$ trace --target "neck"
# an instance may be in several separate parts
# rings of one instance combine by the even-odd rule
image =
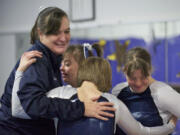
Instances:
[[[77,88],[77,83],[76,82],[74,83],[70,83],[71,86],[75,88]]]
[[[149,84],[150,86],[153,82],[157,81],[153,78],[152,77],[151,75],[149,78]]]
[[[102,93],[103,92],[100,92],[96,86],[95,87],[94,83],[88,81],[84,81],[81,86],[77,89],[78,97],[80,100],[81,101],[91,101],[89,100],[93,101],[91,100],[96,97],[100,97]]]

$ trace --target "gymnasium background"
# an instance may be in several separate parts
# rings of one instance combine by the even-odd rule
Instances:
[[[152,63],[154,71],[153,72],[153,77],[160,81],[166,82],[172,84],[178,84],[180,81],[180,34],[179,36],[168,38],[155,39],[155,40],[148,43],[143,39],[134,37],[132,37],[121,39],[117,39],[122,46],[127,41],[129,42],[127,50],[134,47],[139,46],[144,48],[148,50],[150,53],[152,57]],[[113,56],[117,50],[116,49],[114,40],[98,39],[80,39],[76,38],[71,40],[71,44],[76,44],[81,43],[79,44],[88,43],[94,44],[92,43],[99,43],[103,42],[104,54],[104,58],[108,59],[110,63],[111,64],[113,77],[112,78],[112,85],[114,86],[118,83],[126,80],[121,70],[118,73],[117,67],[118,65],[116,57]]]
[[[40,10],[48,6],[58,6],[67,12],[71,21],[71,44],[75,44],[87,42],[89,43],[100,42],[104,50],[104,58],[108,59],[111,65],[113,74],[112,82],[113,86],[120,82],[125,81],[125,77],[123,76],[122,72],[118,70],[118,64],[115,55],[117,50],[115,46],[115,39],[122,45],[128,42],[128,49],[137,46],[145,47],[151,54],[153,67],[154,68],[153,77],[158,80],[163,81],[173,86],[177,90],[179,90],[180,84],[180,15],[179,0],[112,0],[25,0],[0,0],[0,60],[1,64],[0,69],[0,95],[2,94],[6,80],[9,75],[11,70],[24,51],[31,46],[29,43],[30,31],[37,15]],[[180,135],[180,120],[177,125],[176,130],[173,135]],[[178,102],[176,106],[180,106]]]

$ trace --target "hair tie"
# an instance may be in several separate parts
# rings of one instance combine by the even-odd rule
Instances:
[[[83,45],[84,57],[87,58],[88,56],[88,51],[92,51],[92,45],[88,43],[84,43]]]

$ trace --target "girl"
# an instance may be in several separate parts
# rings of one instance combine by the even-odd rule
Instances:
[[[180,106],[175,106],[175,104],[180,102],[180,94],[178,93],[174,90],[168,85],[163,82],[158,81],[151,77],[152,70],[151,59],[150,55],[145,49],[138,47],[129,50],[126,56],[125,61],[124,70],[123,70],[127,80],[127,82],[121,83],[116,85],[112,90],[112,94],[114,94],[119,99],[123,101],[126,105],[132,114],[134,118],[140,122],[145,126],[153,127],[154,126],[159,126],[168,123],[170,119],[173,115],[177,117],[178,118],[180,118]],[[119,129],[118,128],[117,133],[118,134],[125,134]]]

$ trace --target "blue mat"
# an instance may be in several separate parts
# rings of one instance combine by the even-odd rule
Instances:
[[[180,135],[180,119],[179,119],[176,125],[175,131],[174,131],[172,135]]]

